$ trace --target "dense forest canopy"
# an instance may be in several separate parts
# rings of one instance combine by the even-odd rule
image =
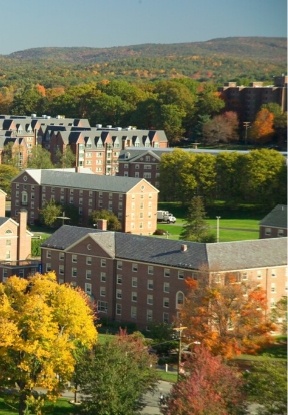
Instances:
[[[214,39],[209,41],[173,44],[148,44],[120,47],[106,48],[66,47],[36,48],[15,52],[9,55],[0,55],[0,87],[17,88],[30,84],[43,84],[45,88],[58,87],[65,87],[82,83],[88,83],[102,79],[123,79],[136,81],[169,79],[174,78],[189,78],[199,81],[210,81],[219,85],[225,82],[234,80],[244,85],[254,80],[273,83],[273,77],[287,72],[287,44],[285,38],[253,37],[230,37],[232,38]]]

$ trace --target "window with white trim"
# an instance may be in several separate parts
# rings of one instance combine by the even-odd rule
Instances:
[[[135,287],[133,288],[137,287],[138,283],[138,281],[137,277],[132,277],[132,287]]]
[[[90,279],[89,280],[91,279],[92,272],[89,268],[87,271],[86,269],[86,279]]]
[[[164,282],[163,289],[163,290],[165,293],[169,293],[170,291],[170,283],[166,282]]]
[[[122,275],[118,274],[117,275],[117,284],[122,284]]]
[[[90,283],[85,283],[85,293],[89,295],[92,295],[92,284]]]
[[[131,298],[132,302],[137,302],[137,292],[132,292],[131,294]]]
[[[149,305],[153,305],[153,295],[149,294],[147,296],[147,304]]]
[[[122,299],[122,289],[117,289],[116,292],[116,298],[118,299]]]
[[[164,297],[163,300],[163,307],[168,308],[169,308],[169,298],[168,297]]]
[[[122,313],[122,305],[118,303],[116,303],[116,315],[121,315]]]
[[[147,289],[149,290],[153,290],[154,286],[153,280],[149,279],[148,278],[147,285]]]
[[[137,317],[137,307],[135,306],[131,306],[131,317],[132,319],[136,319]]]
[[[106,273],[105,272],[101,272],[100,275],[100,281],[102,282],[106,282]]]

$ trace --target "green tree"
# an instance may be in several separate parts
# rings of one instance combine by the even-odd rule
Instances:
[[[76,157],[75,155],[69,146],[68,146],[64,149],[63,154],[59,149],[56,153],[56,157],[58,160],[57,165],[56,163],[57,167],[64,168],[70,168],[75,166]]]
[[[99,219],[103,219],[107,220],[107,229],[112,231],[116,231],[121,230],[122,226],[121,223],[117,217],[114,213],[104,209],[98,211],[97,210],[93,211],[90,216],[89,221],[91,225],[95,225]]]
[[[16,167],[11,165],[1,164],[0,165],[0,189],[7,193],[7,197],[11,199],[11,183],[15,176],[16,177],[19,173],[19,169]]]
[[[38,145],[33,147],[29,156],[27,163],[27,168],[44,169],[50,169],[54,167],[52,162],[51,159],[50,152],[47,150]]]
[[[45,99],[41,93],[37,90],[36,86],[27,86],[14,96],[13,102],[10,109],[11,114],[21,115],[25,115],[33,113],[42,113],[44,106]]]
[[[184,223],[182,231],[180,235],[180,239],[196,242],[215,242],[215,235],[211,234],[209,227],[205,221],[206,215],[203,202],[202,197],[198,196],[194,196],[191,201],[190,205],[188,206],[188,210],[185,223]]]
[[[57,283],[55,274],[51,272],[44,275],[36,274],[26,279],[12,276],[4,283],[0,283],[0,356],[0,382],[2,387],[18,388],[19,410],[19,415],[27,414],[33,391],[37,387],[46,389],[48,399],[58,396],[66,383],[72,379],[75,362],[74,354],[78,347],[91,348],[97,339],[97,333],[94,323],[94,312],[85,293],[68,285]]]
[[[268,361],[264,362],[254,362],[250,372],[246,372],[246,389],[251,401],[259,403],[261,406],[259,410],[259,415],[272,415],[287,414],[287,375],[285,362],[277,361],[271,362]]]
[[[99,415],[130,415],[139,414],[143,406],[141,399],[144,393],[155,386],[157,381],[157,374],[154,368],[152,367],[155,363],[155,358],[149,354],[143,336],[139,334],[128,335],[124,332],[120,330],[120,334],[115,336],[112,340],[103,344],[97,344],[92,354],[82,362],[82,366],[79,370],[79,375],[80,391],[85,397],[81,406],[87,415],[93,415],[97,413]]]
[[[58,204],[53,200],[49,200],[51,201],[46,202],[42,209],[40,211],[40,219],[46,226],[51,227],[57,222],[57,218],[61,215],[62,211],[62,205]]]
[[[279,203],[286,203],[287,197],[287,181],[286,160],[281,153],[275,150],[263,149],[259,150],[253,150],[240,159],[243,162],[238,171],[239,177],[239,188],[242,200],[252,203],[259,203],[271,207]]]
[[[160,169],[160,196],[162,201],[180,201],[184,204],[187,200],[191,199],[191,193],[193,194],[197,184],[196,180],[193,174],[191,174],[192,165],[195,160],[195,155],[176,148],[172,153],[165,153],[161,156]],[[170,186],[172,182],[174,186]]]
[[[13,166],[17,168],[22,167],[20,163],[21,163],[20,154],[23,150],[22,151],[23,146],[19,144],[15,145],[15,141],[13,140],[4,145],[2,160],[2,163],[5,164]]]
[[[239,200],[239,176],[241,176],[241,171],[239,171],[239,165],[240,157],[243,158],[243,155],[239,155],[236,151],[231,153],[229,152],[222,152],[218,154],[215,158],[216,184],[216,198],[225,201],[229,204],[235,204],[235,200]],[[241,201],[242,196],[241,194],[240,199]]]

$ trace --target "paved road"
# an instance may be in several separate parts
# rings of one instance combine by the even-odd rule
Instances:
[[[159,403],[161,392],[164,396],[168,394],[171,388],[171,384],[169,382],[159,381],[159,383],[156,390],[152,393],[151,392],[147,393],[144,397],[144,401],[146,405],[144,409],[141,412],[142,415],[157,415],[161,414],[159,404]],[[70,391],[66,390],[62,395],[64,397],[70,400],[74,400],[74,393]],[[41,392],[44,390],[36,388],[37,392]],[[77,398],[80,399],[79,395]]]

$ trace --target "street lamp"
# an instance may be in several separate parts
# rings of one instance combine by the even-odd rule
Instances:
[[[178,373],[177,378],[179,382],[180,376],[181,363],[182,341],[182,331],[185,329],[187,329],[187,327],[185,327],[180,324],[180,326],[173,329],[174,330],[179,332],[179,342],[178,359]]]
[[[245,145],[247,144],[248,130],[249,127],[250,129],[250,125],[251,123],[247,121],[242,123],[244,124],[243,125],[245,129]]]
[[[217,240],[216,238],[218,244],[219,241],[219,226],[221,217],[220,216],[216,216],[217,222]]]

